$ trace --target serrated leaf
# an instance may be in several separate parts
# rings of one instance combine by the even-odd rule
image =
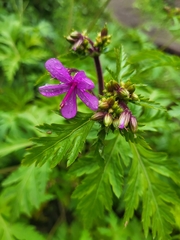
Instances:
[[[43,137],[32,139],[37,144],[31,148],[29,154],[26,155],[23,161],[24,164],[27,165],[34,163],[39,166],[40,166],[49,161],[52,167],[56,166],[62,159],[67,159],[67,166],[71,165],[76,159],[79,153],[83,149],[84,143],[88,134],[94,123],[94,122],[90,120],[90,114],[80,114],[78,118],[78,116],[72,120],[66,122],[66,124],[54,124],[50,125],[44,124],[46,125],[39,127],[42,129],[47,129],[51,132],[59,136],[51,137],[52,136],[47,137]],[[84,117],[81,116],[84,115]]]
[[[38,240],[45,240],[45,236],[44,238],[40,233],[36,231],[34,226],[29,225],[22,223],[16,223],[11,226],[11,230],[16,239],[21,240],[33,240],[31,239]],[[25,232],[24,230],[25,228]]]
[[[83,221],[86,226],[91,226],[94,219],[101,218],[103,218],[105,209],[110,210],[112,205],[112,192],[109,184],[108,183],[107,173],[105,171],[104,173],[104,168],[100,168],[100,169],[93,173],[89,175],[83,180],[82,184],[77,187],[72,196],[74,198],[78,198],[79,202],[77,207],[83,217]]]
[[[71,175],[74,175],[78,177],[83,175],[86,174],[90,174],[94,172],[98,169],[99,169],[98,161],[97,161],[96,157],[93,156],[95,155],[91,155],[87,157],[81,158],[73,164],[69,171],[70,176]]]
[[[106,163],[106,170],[108,174],[110,184],[111,184],[114,194],[119,198],[121,194],[122,190],[123,180],[122,182],[123,174],[123,169],[121,164],[122,164],[120,156],[118,147],[116,146],[120,145],[120,141],[121,137],[119,134],[116,138],[108,142],[108,146],[106,147],[104,152],[104,156]]]
[[[115,72],[114,74],[114,71],[113,71],[107,67],[106,68],[106,69],[109,73],[111,75],[112,79],[117,80],[117,76]]]
[[[112,205],[112,190],[118,199],[121,195],[123,182],[123,169],[122,164],[124,160],[122,160],[119,148],[123,139],[119,133],[115,138],[105,141],[105,146],[100,156],[98,148],[94,154],[94,162],[90,164],[91,158],[81,159],[81,162],[75,164],[72,168],[72,173],[75,173],[77,175],[88,174],[84,179],[81,184],[77,187],[72,196],[73,198],[77,198],[79,203],[78,208],[80,212],[83,217],[84,221],[88,226],[92,224],[93,220],[97,218],[102,218],[105,210],[110,210]],[[93,173],[89,170],[87,170],[86,163],[93,168]],[[96,146],[99,146],[98,141]],[[85,166],[83,168],[83,161]],[[92,216],[92,212],[94,213]],[[125,157],[126,155],[122,156]]]
[[[143,64],[145,66],[141,68],[141,72],[144,71],[157,67],[171,66],[172,67],[175,69],[178,69],[180,64],[180,60],[178,56],[173,55],[169,55],[161,51],[156,50],[152,49],[154,50],[143,50],[137,54],[131,57],[131,62],[136,63],[138,62]]]
[[[115,49],[116,61],[116,74],[117,78],[119,81],[119,83],[122,79],[123,81],[125,80],[135,71],[130,68],[130,64],[128,63],[128,59],[123,47],[124,46],[119,47],[121,48]]]
[[[131,169],[129,173],[129,177],[127,183],[128,185],[125,196],[126,207],[125,220],[127,223],[133,215],[134,209],[138,209],[137,208],[139,204],[139,200],[142,196],[143,203],[142,222],[146,238],[151,227],[154,239],[157,235],[158,240],[170,239],[170,234],[174,223],[174,219],[171,210],[171,206],[167,203],[177,204],[179,200],[177,196],[173,190],[169,188],[167,184],[160,183],[159,177],[152,171],[150,167],[152,162],[156,162],[156,164],[160,166],[166,162],[165,159],[166,155],[161,153],[155,153],[139,144],[135,145],[134,143],[130,142],[131,150],[132,148],[133,157]],[[164,166],[166,171],[166,166]]]
[[[119,82],[123,80],[124,81],[125,81],[134,75],[136,71],[134,70],[136,69],[132,69],[130,64],[129,64],[127,56],[124,50],[123,46],[122,46],[116,49],[115,48],[116,65],[116,71],[113,71],[107,67],[108,68],[106,68],[109,73],[113,79]]]
[[[165,107],[162,106],[158,103],[149,99],[150,98],[146,98],[142,96],[139,96],[139,99],[141,100],[133,102],[137,105],[139,105],[143,107],[155,109],[159,110],[163,111],[161,110],[166,110]]]
[[[40,240],[45,240],[45,239],[41,234],[36,231],[34,226],[28,225],[24,223],[11,223],[6,220],[3,216],[0,215],[0,239],[3,240],[17,240],[15,239],[22,240],[33,240],[31,239]]]
[[[53,196],[46,194],[46,188],[47,182],[49,178],[50,169],[47,163],[45,165],[40,168],[34,166],[34,164],[29,167],[22,166],[17,170],[15,171],[10,175],[3,181],[2,186],[6,188],[5,189],[2,194],[2,198],[4,198],[4,201],[10,201],[12,210],[12,218],[16,218],[22,213],[29,215],[31,214],[32,210],[37,209],[38,209],[41,204],[42,203],[46,201]]]

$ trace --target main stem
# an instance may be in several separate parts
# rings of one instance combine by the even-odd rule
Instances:
[[[102,95],[103,95],[104,83],[102,72],[102,70],[100,62],[99,56],[94,56],[94,60],[96,68],[96,69],[98,80],[99,94]]]

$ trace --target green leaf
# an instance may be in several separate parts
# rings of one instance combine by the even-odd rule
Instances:
[[[88,156],[88,157],[81,158],[72,165],[69,171],[70,176],[71,175],[75,175],[77,177],[81,176],[85,174],[90,174],[94,172],[98,169],[99,169],[98,161],[97,160],[94,156],[93,154],[89,155]]]
[[[41,234],[36,231],[34,226],[28,225],[24,223],[11,223],[6,220],[0,214],[0,239],[3,240],[17,240],[15,239],[22,240],[33,240],[31,239],[40,240],[45,240],[45,239]]]
[[[174,225],[174,218],[171,212],[171,206],[168,204],[170,203],[174,205],[178,204],[179,200],[175,192],[166,184],[162,182],[156,172],[160,173],[165,176],[171,177],[177,183],[177,178],[171,169],[175,170],[173,163],[171,168],[168,166],[172,164],[167,164],[166,155],[162,153],[155,153],[140,144],[135,145],[135,143],[130,142],[131,147],[133,155],[132,163],[131,167],[127,181],[127,187],[125,195],[125,222],[128,223],[129,219],[133,217],[134,210],[138,208],[140,199],[142,197],[143,201],[142,222],[146,238],[148,235],[149,229],[152,229],[152,234],[154,238],[156,237],[160,240],[167,239],[171,239],[170,234],[172,230],[172,226]],[[164,172],[157,169],[163,166]],[[154,167],[152,172],[151,168],[152,164]]]
[[[94,219],[101,218],[103,218],[105,209],[110,210],[112,205],[112,192],[109,184],[108,183],[108,179],[107,172],[104,172],[104,168],[102,166],[100,169],[93,173],[87,176],[78,187],[77,187],[72,196],[73,198],[77,198],[79,202],[77,208],[80,212],[83,217],[83,221],[86,226],[91,226]]]
[[[158,67],[170,66],[174,68],[174,69],[178,69],[180,64],[180,60],[178,56],[173,55],[169,55],[161,51],[155,50],[149,50],[145,49],[147,50],[143,50],[130,58],[131,62],[136,64],[137,62],[142,64],[145,67],[141,67],[141,72],[144,71],[149,70],[153,68]]]
[[[106,147],[104,153],[104,157],[107,163],[106,168],[107,174],[108,172],[109,181],[112,187],[114,194],[119,198],[121,194],[122,190],[123,180],[122,182],[123,173],[123,169],[121,164],[121,160],[118,147],[116,146],[120,145],[120,140],[121,136],[120,135],[116,138],[108,142],[108,147]]]
[[[121,46],[121,47],[117,49],[115,49],[116,63],[116,80],[117,78],[119,82],[123,80],[124,81],[128,80],[126,79],[128,78],[134,74],[134,68],[132,71],[131,66],[130,64],[129,64],[127,56],[122,45]]]
[[[53,196],[47,194],[46,191],[46,186],[50,176],[50,169],[48,164],[46,163],[45,165],[40,168],[34,166],[34,164],[28,167],[22,166],[17,170],[7,177],[1,185],[5,188],[2,194],[2,198],[3,198],[5,202],[10,202],[10,205],[12,209],[12,215],[11,213],[12,218],[16,218],[22,213],[29,215],[31,214],[32,210],[37,209],[40,207],[41,203],[45,202],[46,201]]]
[[[76,189],[71,197],[78,199],[78,208],[83,218],[86,225],[91,226],[92,222],[97,218],[103,218],[105,209],[110,211],[112,204],[112,190],[118,199],[122,193],[123,179],[123,161],[127,164],[128,160],[125,158],[129,158],[128,153],[123,154],[119,151],[119,147],[124,140],[124,138],[119,134],[111,140],[106,140],[105,143],[104,148],[100,155],[99,151],[96,147],[96,149],[93,155],[94,157],[92,161],[91,156],[87,158],[83,158],[76,162],[72,168],[69,173],[71,174],[75,173],[77,177],[78,176],[85,174],[87,175],[82,182]],[[97,147],[100,144],[97,141]]]
[[[11,153],[12,152],[16,151],[23,148],[29,147],[29,146],[33,144],[29,141],[25,139],[21,140],[17,140],[16,142],[8,143],[1,143],[0,148],[0,156],[2,157]]]
[[[133,103],[137,105],[139,105],[143,107],[155,109],[159,110],[163,111],[161,110],[166,110],[165,107],[162,106],[158,103],[149,99],[150,98],[146,98],[144,97],[139,95],[139,101],[134,101]]]
[[[94,123],[94,122],[90,120],[90,114],[80,114],[75,118],[63,124],[56,124],[40,126],[40,130],[46,130],[53,135],[55,134],[55,136],[43,137],[32,139],[36,143],[30,150],[23,161],[24,164],[27,165],[34,163],[39,166],[42,166],[45,162],[50,162],[51,166],[52,167],[56,166],[62,159],[68,159],[67,166],[71,165],[75,161],[79,154],[82,150],[87,136]]]

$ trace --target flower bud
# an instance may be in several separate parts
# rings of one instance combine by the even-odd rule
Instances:
[[[133,101],[138,101],[139,99],[138,95],[134,93],[132,93],[131,98]]]
[[[113,92],[115,89],[116,91],[120,89],[120,86],[117,81],[113,80],[109,81],[106,85],[106,87],[109,92]]]
[[[109,107],[109,105],[107,101],[99,101],[99,108],[102,109],[108,109]]]
[[[127,80],[124,84],[124,86],[127,90],[128,87],[132,85],[132,82],[128,80],[128,82]]]
[[[133,93],[135,90],[135,85],[133,84],[131,85],[126,89],[131,93]]]
[[[137,128],[138,126],[136,117],[132,116],[131,115],[130,120],[129,124],[130,122],[130,127],[132,131],[132,132],[136,132],[137,130]]]
[[[123,88],[121,88],[118,93],[118,97],[122,99],[128,99],[130,94],[129,93],[127,89]]]
[[[119,118],[117,118],[113,120],[113,125],[115,129],[118,129],[120,124]]]
[[[98,120],[97,121],[103,120],[105,113],[103,112],[96,112],[91,118],[91,120],[96,120],[94,121]]]
[[[120,107],[118,107],[115,111],[116,115],[119,116],[123,111],[124,110]]]
[[[113,121],[111,114],[107,113],[104,118],[104,125],[107,127],[111,125]]]
[[[109,106],[113,106],[114,102],[115,102],[114,97],[113,98],[112,96],[108,98],[107,101],[107,102]]]
[[[119,127],[120,129],[124,129],[128,124],[130,120],[131,115],[130,111],[126,110],[123,112],[122,113],[119,118]]]
[[[66,40],[70,42],[70,43],[74,43],[75,42],[80,38],[81,34],[79,32],[75,31],[73,31],[70,35],[66,37]]]
[[[111,80],[110,82],[106,83],[106,85],[105,85],[108,92],[113,92],[114,89],[113,88]]]
[[[102,38],[107,36],[108,34],[108,30],[106,26],[101,30],[101,36]]]

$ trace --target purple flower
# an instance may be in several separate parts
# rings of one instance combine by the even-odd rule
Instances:
[[[50,85],[48,84],[44,86],[39,87],[39,92],[44,96],[49,97],[53,97],[62,94],[66,92],[66,94],[60,105],[62,116],[68,119],[72,118],[76,115],[77,111],[76,95],[91,109],[95,111],[96,110],[98,109],[98,98],[86,91],[91,90],[94,88],[94,84],[91,80],[87,78],[83,70],[78,72],[73,76],[70,75],[68,71],[62,64],[60,61],[54,58],[50,58],[45,64],[46,69],[48,70],[52,77],[57,79],[61,81],[62,83],[54,85]]]

